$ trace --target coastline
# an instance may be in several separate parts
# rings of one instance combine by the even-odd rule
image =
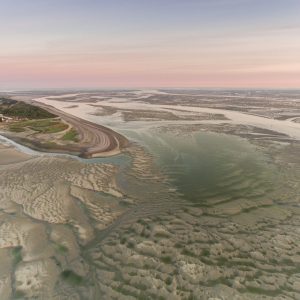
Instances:
[[[92,158],[113,156],[119,154],[128,144],[128,140],[122,135],[116,132],[111,129],[82,119],[59,110],[59,109],[53,107],[36,101],[22,101],[34,106],[39,107],[59,117],[64,121],[71,125],[78,133],[79,141],[73,144],[65,145],[61,145],[54,143],[47,144],[22,137],[17,136],[11,132],[1,132],[1,135],[6,138],[11,140],[16,143],[37,151],[47,153],[54,153],[72,155],[87,159]]]
[[[177,104],[171,105],[163,103],[148,103],[144,101],[135,101],[129,100],[125,102],[117,98],[113,98],[113,101],[109,100],[101,100],[101,107],[106,107],[123,110],[123,109],[134,111],[140,110],[155,111],[167,111],[172,112],[180,110],[185,113],[214,114],[220,114],[225,116],[227,120],[179,120],[174,121],[170,120],[166,121],[157,121],[154,123],[163,125],[170,124],[201,124],[205,123],[210,124],[215,123],[215,124],[219,123],[249,126],[257,127],[262,129],[276,132],[286,136],[293,140],[300,140],[300,124],[289,119],[284,120],[268,118],[264,116],[256,115],[250,112],[235,111],[228,109],[213,107],[196,106]],[[54,100],[48,100],[47,97],[36,98],[37,103],[47,105],[52,102],[60,111],[66,113],[71,112],[73,116],[84,120],[91,119],[90,113],[93,110],[89,108],[90,103],[74,102],[78,107],[73,109],[67,108],[68,102],[64,102],[62,97],[58,97]],[[108,124],[112,124],[111,120]],[[117,126],[113,128],[118,129]],[[153,123],[149,125],[153,126]]]

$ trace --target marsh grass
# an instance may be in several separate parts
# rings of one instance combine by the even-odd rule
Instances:
[[[67,129],[68,125],[64,123],[57,119],[44,119],[40,120],[31,120],[18,122],[14,123],[9,126],[9,130],[15,132],[22,132],[26,130],[26,128],[30,129],[39,133],[55,133],[60,132]]]

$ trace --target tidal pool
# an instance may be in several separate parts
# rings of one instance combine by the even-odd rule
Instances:
[[[276,171],[270,162],[269,158],[264,155],[254,146],[244,139],[228,135],[204,132],[195,133],[191,136],[175,135],[168,133],[159,133],[155,132],[139,134],[139,138],[151,153],[154,155],[156,162],[164,174],[168,176],[178,191],[182,194],[184,198],[198,205],[212,205],[216,203],[242,198],[253,199],[263,196],[272,189],[276,175]]]

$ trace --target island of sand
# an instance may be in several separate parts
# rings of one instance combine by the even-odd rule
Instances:
[[[126,146],[128,142],[126,138],[114,131],[106,127],[83,120],[44,104],[32,101],[28,103],[5,98],[0,99],[0,129],[1,135],[29,148],[39,151],[46,152],[61,153],[75,155],[86,158],[110,156],[120,153],[122,149]]]

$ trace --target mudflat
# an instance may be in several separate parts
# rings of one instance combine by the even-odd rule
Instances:
[[[25,161],[31,158],[31,156],[16,150],[15,148],[11,146],[7,146],[0,144],[0,166],[19,162]]]
[[[56,299],[61,296],[66,299],[247,299],[299,299],[300,212],[299,208],[300,182],[300,144],[297,124],[292,126],[293,131],[286,131],[290,123],[285,117],[299,118],[299,94],[268,94],[268,102],[256,97],[237,98],[235,91],[223,114],[215,114],[220,96],[208,92],[202,97],[177,91],[167,92],[109,92],[101,93],[68,95],[45,98],[39,100],[75,116],[79,126],[81,119],[110,127],[132,141],[120,155],[87,160],[76,157],[58,156],[46,153],[28,157],[16,152],[4,152],[7,158],[14,153],[15,162],[0,166],[0,294],[3,299]],[[253,119],[239,117],[254,114],[260,117]],[[238,114],[231,114],[233,102]],[[56,116],[62,121],[71,126],[62,116]],[[53,133],[58,138],[66,132]],[[32,99],[44,96],[31,94]],[[271,117],[269,106],[271,102],[273,108]]]

